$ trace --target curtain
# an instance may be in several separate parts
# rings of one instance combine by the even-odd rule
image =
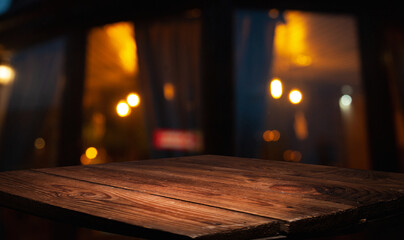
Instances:
[[[200,20],[196,19],[173,19],[172,20],[145,22],[135,23],[135,36],[138,48],[139,70],[139,79],[146,106],[146,115],[147,119],[149,136],[153,136],[153,130],[160,129],[196,130],[201,128],[200,118],[200,38],[201,31]],[[176,156],[184,153],[174,151],[166,152],[153,150],[152,144],[151,146],[152,157],[167,156]]]
[[[17,53],[11,58],[11,64],[14,68],[16,73],[16,77],[11,90],[11,95],[9,99],[5,117],[2,128],[0,142],[0,156],[1,170],[8,170],[35,167],[40,167],[50,165],[47,163],[37,163],[33,162],[34,146],[35,139],[41,137],[46,141],[47,147],[47,153],[56,156],[55,152],[57,147],[57,128],[58,108],[60,103],[63,83],[64,47],[65,43],[63,39],[58,39],[53,41],[33,47]],[[41,161],[53,161],[48,158],[43,157]]]
[[[265,130],[265,121],[267,112],[268,82],[270,75],[273,43],[276,20],[269,17],[267,11],[243,11],[241,10],[236,12],[235,17],[235,70],[236,122],[235,126],[236,138],[236,155],[244,157],[259,157],[262,139],[262,134]]]

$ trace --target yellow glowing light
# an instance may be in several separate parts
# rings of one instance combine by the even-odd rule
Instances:
[[[93,147],[89,147],[85,152],[85,156],[89,159],[93,159],[97,157],[98,153],[97,149]]]
[[[279,14],[279,10],[275,9],[271,9],[270,11],[269,9],[268,16],[273,19],[274,19],[278,18]]]
[[[285,15],[286,24],[277,24],[275,30],[274,47],[277,54],[284,56],[294,56],[299,55],[308,51],[307,40],[306,42],[308,24],[305,18],[304,14],[296,11],[288,11]]]
[[[120,117],[125,117],[129,115],[130,113],[130,108],[128,104],[124,101],[120,101],[117,105],[116,109],[117,113]]]
[[[131,73],[135,73],[137,69],[137,55],[136,57],[137,48],[136,43],[134,37],[134,28],[132,23],[126,22],[121,22],[105,26],[106,31],[110,39],[110,43],[117,49],[119,57],[121,61],[121,65],[126,72]]]
[[[5,85],[10,83],[14,80],[15,74],[15,73],[12,67],[5,65],[0,65],[0,84],[4,84]]]
[[[291,103],[296,104],[300,103],[302,100],[302,93],[298,90],[292,90],[289,95],[289,99]]]
[[[132,107],[136,107],[138,106],[140,102],[140,98],[138,94],[134,93],[132,93],[127,96],[127,103],[130,104],[128,105]]]
[[[273,98],[278,99],[282,96],[283,90],[282,84],[280,80],[279,79],[275,79],[271,81],[270,86],[270,91]]]
[[[164,96],[166,100],[173,100],[175,96],[175,89],[173,84],[171,83],[165,83],[163,88],[164,90]]]
[[[41,149],[45,148],[46,144],[45,140],[41,137],[37,137],[39,138],[36,138],[34,142],[34,146],[37,150],[41,150]]]

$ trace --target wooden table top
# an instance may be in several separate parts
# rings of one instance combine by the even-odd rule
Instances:
[[[247,239],[271,236],[302,234],[332,230],[360,224],[369,220],[384,217],[404,210],[404,174],[348,169],[324,166],[244,158],[205,155],[188,157],[160,159],[81,166],[77,166],[4,172],[0,172],[0,205],[37,215],[106,231],[148,238],[174,239]]]

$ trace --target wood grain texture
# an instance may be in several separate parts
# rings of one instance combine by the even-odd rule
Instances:
[[[0,204],[28,211],[27,206],[33,202],[55,207],[62,216],[64,209],[95,218],[94,225],[104,227],[124,225],[126,230],[132,233],[145,229],[149,231],[148,238],[157,234],[172,234],[176,237],[203,238],[247,238],[280,234],[291,235],[325,231],[357,225],[367,219],[375,219],[404,210],[404,174],[368,171],[254,159],[217,156],[195,156],[189,157],[137,161],[86,166],[75,166],[0,173]],[[9,200],[17,197],[25,203],[17,206]],[[28,189],[34,189],[34,193],[29,193]]]
[[[53,215],[52,211],[57,211],[61,214],[68,210],[70,216],[76,221],[85,214],[88,221],[113,221],[140,227],[148,231],[145,237],[159,236],[200,238],[208,236],[215,237],[219,236],[224,237],[229,232],[235,230],[240,231],[244,234],[255,228],[270,235],[277,232],[276,221],[262,217],[211,207],[134,191],[60,177],[33,171],[18,171],[20,172],[0,173],[0,180],[1,202],[7,206],[13,207],[41,215]],[[52,208],[45,208],[39,204],[44,203]],[[72,212],[80,213],[75,219]],[[20,201],[19,206],[15,206],[16,201]],[[21,201],[27,198],[31,201]],[[109,224],[101,222],[102,226]],[[140,233],[131,233],[135,236]],[[134,227],[134,231],[140,230]],[[43,210],[47,212],[37,212]]]

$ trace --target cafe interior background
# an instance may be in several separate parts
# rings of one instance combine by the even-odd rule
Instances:
[[[191,155],[214,154],[397,172],[404,172],[404,38],[403,17],[397,6],[380,2],[368,8],[350,6],[346,0],[334,5],[294,1],[173,1],[167,2],[91,1],[1,0],[0,5],[0,171],[72,165],[83,165]],[[13,239],[50,239],[118,238],[122,237],[75,227],[8,210],[1,209],[0,239]]]

